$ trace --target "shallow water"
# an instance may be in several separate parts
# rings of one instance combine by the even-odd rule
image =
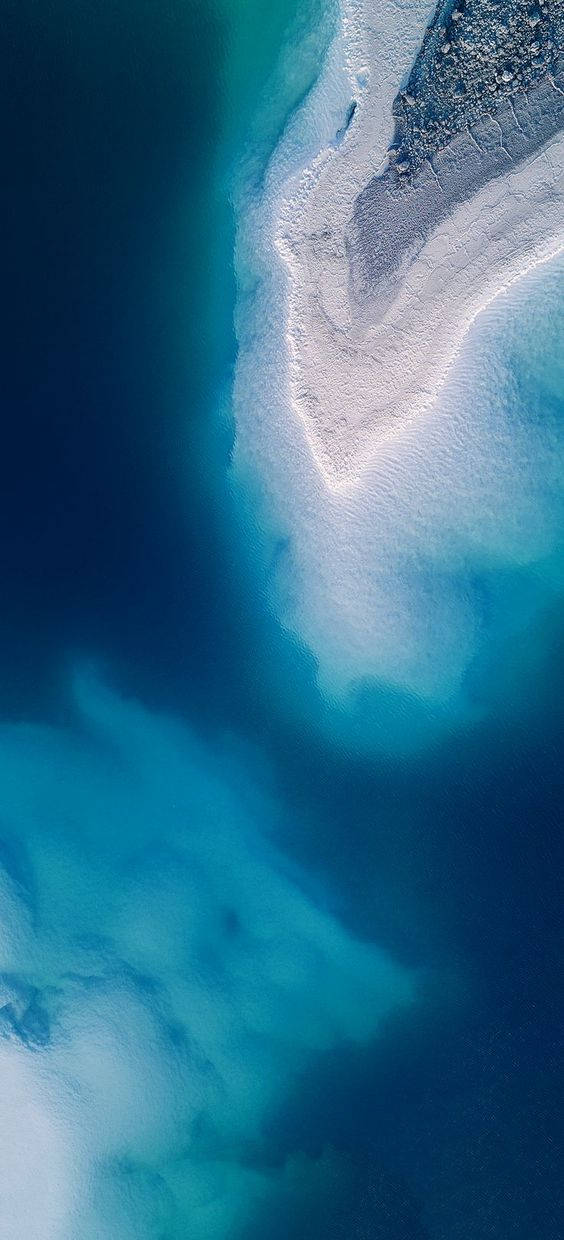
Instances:
[[[300,445],[273,471],[261,445],[276,440],[280,392],[269,387],[269,282],[263,233],[248,247],[281,158],[296,166],[311,154],[313,89],[336,25],[322,4],[125,4],[37,5],[19,2],[6,10],[11,63],[1,85],[12,130],[3,222],[9,314],[4,334],[5,418],[2,460],[1,795],[0,896],[2,995],[0,1010],[2,1215],[8,1240],[314,1237],[369,1240],[557,1239],[559,1232],[558,1048],[561,1035],[562,599],[562,265],[536,273],[478,320],[438,413],[403,450],[413,469],[400,477],[393,458],[373,469],[354,508],[332,510],[321,534],[323,506]],[[253,460],[237,441],[231,393],[238,350],[266,377]],[[343,108],[344,88],[337,72],[326,124]]]

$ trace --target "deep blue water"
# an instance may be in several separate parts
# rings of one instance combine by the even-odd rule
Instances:
[[[102,856],[108,889],[147,864],[147,872],[175,872],[174,847],[160,821],[139,827],[138,851],[117,841],[112,794],[106,791],[96,828],[88,819],[93,795],[85,770],[121,769],[116,738],[98,747],[95,724],[82,725],[71,687],[74,667],[92,663],[112,689],[142,704],[151,719],[172,717],[213,756],[230,739],[229,795],[253,817],[271,815],[265,829],[297,883],[351,935],[382,949],[419,979],[416,1003],[387,1012],[376,1037],[316,1037],[307,1057],[276,1050],[265,1063],[256,1034],[257,1076],[292,1061],[286,1088],[234,1137],[224,1136],[217,1146],[243,1184],[241,1226],[214,1219],[196,1231],[186,1195],[195,1129],[181,1119],[173,1147],[129,1155],[126,1136],[113,1147],[112,1159],[144,1168],[141,1188],[131,1179],[132,1234],[123,1221],[106,1224],[116,1240],[127,1235],[364,1240],[555,1240],[562,1235],[562,871],[564,626],[561,594],[555,585],[527,627],[473,673],[488,680],[488,708],[474,724],[455,722],[413,755],[338,744],[326,723],[334,712],[317,690],[314,657],[281,628],[265,597],[265,570],[229,466],[234,427],[227,397],[235,361],[233,244],[235,223],[217,159],[234,162],[245,138],[222,113],[222,90],[232,46],[224,10],[207,4],[34,4],[21,0],[4,8],[8,53],[2,77],[5,181],[2,202],[5,308],[3,344],[4,412],[0,492],[2,598],[0,702],[7,756],[3,761],[3,866],[34,907],[34,934],[58,918],[70,945],[74,932],[114,936],[123,972],[138,967],[116,913],[87,914],[73,904],[72,880],[50,876],[44,856],[74,848],[84,870]],[[27,970],[16,950],[3,968],[39,990],[38,1011],[49,1016],[34,1046],[65,1036],[64,1020],[34,956]],[[49,726],[61,728],[52,806],[40,777],[32,811],[10,780],[34,781]],[[107,1231],[79,1219],[37,1234],[84,1240]],[[230,816],[209,783],[194,802],[204,820]],[[236,937],[246,913],[242,905],[222,911],[224,938]],[[5,1236],[17,1240],[36,1234],[15,1211]],[[255,1201],[242,1172],[265,1175],[270,1189]],[[162,790],[162,822],[178,802],[166,772]],[[125,804],[133,806],[141,766],[132,765]],[[156,967],[146,994],[168,986]],[[257,90],[271,66],[267,55],[256,71]],[[336,1160],[328,1179],[316,1171],[325,1157]],[[123,841],[137,833],[124,810]],[[516,357],[517,382],[531,380]],[[369,690],[375,714],[383,689]],[[301,990],[291,1020],[301,1023]],[[5,1036],[19,1040],[12,1016]],[[100,1218],[113,1217],[104,1196]]]
[[[229,307],[233,284],[226,226],[217,238],[204,226],[210,159],[218,124],[216,74],[221,78],[222,33],[211,9],[175,4],[162,17],[154,6],[81,5],[72,14],[64,4],[39,12],[34,4],[8,8],[9,72],[3,83],[3,112],[12,119],[7,156],[12,170],[4,196],[5,276],[10,295],[5,335],[5,389],[11,413],[6,419],[2,470],[4,609],[5,692],[14,713],[35,711],[50,695],[70,646],[96,648],[146,668],[159,658],[164,679],[190,659],[192,672],[217,644],[220,541],[214,507],[195,461],[184,489],[184,462],[193,462],[218,381],[234,359]],[[212,250],[222,244],[227,297],[224,321],[209,322],[207,286]],[[181,628],[192,627],[194,640],[184,642]]]

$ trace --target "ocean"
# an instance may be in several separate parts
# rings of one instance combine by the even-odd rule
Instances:
[[[289,414],[278,370],[285,278],[266,232],[283,177],[310,162],[320,136],[346,122],[350,101],[335,46],[339,12],[321,0],[86,2],[6,0],[4,74],[4,433],[1,459],[0,828],[0,1206],[5,1240],[527,1240],[562,1236],[562,917],[564,484],[561,259],[538,269],[485,310],[469,334],[438,412],[368,472],[356,499],[326,500]]]

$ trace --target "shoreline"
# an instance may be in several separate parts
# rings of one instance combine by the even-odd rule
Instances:
[[[344,5],[341,34],[355,112],[337,147],[325,148],[295,182],[280,206],[276,244],[290,274],[286,331],[291,402],[301,421],[318,471],[331,492],[353,487],[377,452],[378,443],[393,436],[434,404],[472,322],[493,300],[533,268],[555,257],[564,248],[563,197],[564,134],[556,133],[518,163],[499,169],[498,149],[491,157],[494,171],[483,165],[483,184],[436,219],[427,233],[397,257],[394,271],[358,290],[351,280],[351,222],[357,201],[386,169],[386,153],[393,127],[392,98],[411,68],[413,43],[420,45],[428,12],[426,6],[414,5],[398,39],[399,1],[390,0],[376,27],[367,2]],[[420,203],[426,187],[416,186]],[[467,144],[472,135],[464,133],[459,141]],[[452,163],[452,146],[445,151]]]

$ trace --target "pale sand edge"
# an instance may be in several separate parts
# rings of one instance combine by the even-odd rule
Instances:
[[[348,264],[343,237],[356,195],[384,157],[391,119],[381,113],[396,87],[391,72],[379,76],[380,90],[368,92],[340,149],[322,151],[281,204],[276,244],[288,267],[290,279],[286,333],[292,403],[301,420],[317,468],[331,491],[345,490],[354,485],[377,452],[378,443],[396,433],[434,404],[471,324],[487,305],[533,268],[554,258],[564,247],[564,138],[558,136],[523,164],[487,184],[437,228],[406,271],[399,294],[382,320],[361,326],[348,295]],[[342,19],[352,93],[355,75],[380,53],[382,33],[366,26],[367,39],[361,38],[367,7],[347,5]],[[388,6],[388,21],[399,18],[393,3]]]

